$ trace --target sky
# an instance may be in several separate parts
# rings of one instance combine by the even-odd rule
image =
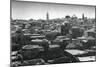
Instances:
[[[33,2],[21,1],[12,1],[11,4],[11,17],[14,19],[32,19],[30,18],[35,19],[46,19],[46,15],[48,11],[49,15],[49,19],[62,18],[63,18],[67,15],[74,16],[72,15],[76,15],[78,18],[82,18],[82,14],[84,13],[84,16],[90,18],[95,18],[95,6],[91,6],[83,5],[85,6],[81,5],[76,5],[66,4],[62,4],[48,3]]]

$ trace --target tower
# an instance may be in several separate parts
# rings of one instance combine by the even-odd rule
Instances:
[[[49,21],[49,16],[48,11],[46,15],[46,20]]]
[[[84,20],[84,12],[82,15],[82,19]]]

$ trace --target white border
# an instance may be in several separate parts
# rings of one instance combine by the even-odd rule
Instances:
[[[0,0],[0,9],[1,7],[0,12],[0,66],[3,67],[11,67],[9,66],[10,62],[10,0]],[[100,55],[99,50],[100,52],[99,47],[100,47],[99,42],[99,33],[100,35],[99,29],[100,25],[99,27],[100,23],[100,19],[99,21],[100,17],[99,19],[100,13],[100,6],[99,8],[100,4],[99,0],[30,0],[31,1],[47,2],[62,3],[77,4],[81,4],[92,5],[96,5],[96,24],[97,22],[96,26],[97,24],[96,29],[97,33],[96,31],[97,35],[97,45],[96,43],[97,47],[96,45],[97,49],[97,57],[96,62],[91,62],[77,63],[63,64],[49,65],[39,65],[42,67],[99,67],[100,65],[99,66],[100,60]],[[35,66],[33,67],[37,67],[39,66]],[[28,0],[26,0],[28,1],[30,1]]]

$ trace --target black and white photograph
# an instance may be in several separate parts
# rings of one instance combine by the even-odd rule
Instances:
[[[27,1],[11,0],[10,3],[10,58],[11,64],[10,62],[11,67],[23,67],[39,65],[43,65],[60,64],[79,63],[85,62],[89,63],[90,62],[95,62],[96,60],[96,6],[94,5],[73,4],[61,3],[55,3],[43,2],[31,1]]]

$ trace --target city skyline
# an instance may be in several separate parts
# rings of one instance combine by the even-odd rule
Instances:
[[[78,18],[82,18],[82,14],[84,14],[85,17],[91,18],[95,18],[95,6],[91,6],[83,5],[85,6],[81,5],[77,5],[65,4],[61,4],[47,3],[33,2],[19,1],[12,1],[12,6],[11,13],[12,11],[11,17],[14,19],[32,19],[30,18],[35,19],[46,19],[46,15],[48,11],[49,17],[49,19],[62,18],[63,18],[67,15],[74,16],[72,15],[76,15]]]

